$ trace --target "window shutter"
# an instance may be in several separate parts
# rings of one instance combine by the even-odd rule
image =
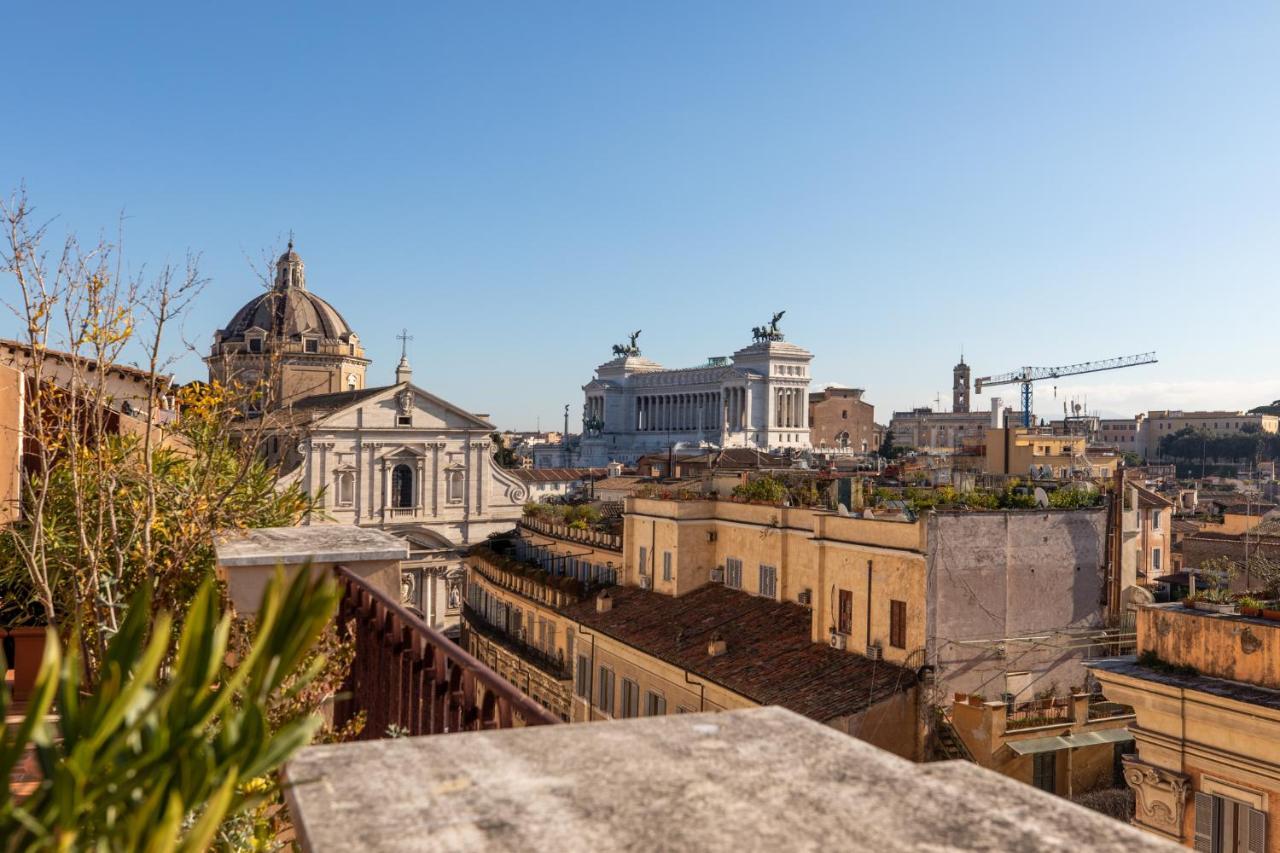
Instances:
[[[1266,831],[1267,813],[1250,808],[1248,815],[1248,834],[1247,847],[1248,853],[1266,853]]]
[[[1194,831],[1195,835],[1193,849],[1199,853],[1213,853],[1213,845],[1214,831],[1218,822],[1218,811],[1221,805],[1213,796],[1196,791],[1195,800]]]

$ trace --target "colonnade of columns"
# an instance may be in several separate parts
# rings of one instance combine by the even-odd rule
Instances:
[[[750,389],[743,387],[731,387],[719,392],[700,392],[642,395],[635,397],[634,430],[642,432],[684,431],[719,431],[722,427],[734,432],[748,429],[750,418]]]
[[[804,388],[781,388],[774,391],[774,426],[781,428],[807,429],[807,416],[808,394]]]

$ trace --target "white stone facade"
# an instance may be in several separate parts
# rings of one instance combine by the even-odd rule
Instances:
[[[321,398],[328,403],[306,427],[298,441],[299,464],[286,476],[321,501],[315,523],[337,523],[379,528],[409,541],[410,557],[405,564],[404,595],[431,623],[443,628],[455,622],[461,603],[461,555],[466,546],[513,527],[529,494],[527,485],[493,461],[492,424],[444,401],[405,381],[395,385]]]
[[[714,358],[697,368],[669,370],[635,352],[622,354],[596,368],[596,378],[582,388],[585,396],[583,430],[576,465],[601,466],[613,461],[631,463],[646,453],[663,452],[676,443],[689,447],[744,447],[765,450],[809,448],[808,399],[812,354],[802,347],[776,339],[765,339],[735,352],[731,358]]]

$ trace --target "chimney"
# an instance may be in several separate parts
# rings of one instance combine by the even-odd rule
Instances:
[[[612,607],[612,598],[607,590],[601,593],[596,599],[596,613],[602,613],[609,612]]]
[[[717,657],[723,655],[727,652],[727,642],[718,634],[712,636],[708,644],[707,652],[710,657]]]
[[[400,361],[395,370],[395,380],[396,384],[407,383],[411,381],[412,373],[412,369],[407,359],[407,356],[402,354]]]
[[[1002,398],[996,398],[991,399],[991,426],[997,429],[1004,428],[1004,406]]]

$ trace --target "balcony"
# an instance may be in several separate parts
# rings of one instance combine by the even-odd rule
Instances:
[[[469,552],[465,560],[468,569],[492,584],[549,607],[560,608],[587,598],[595,588],[595,584],[585,583],[572,577],[551,575],[535,563],[521,561],[497,552],[485,546],[475,546]]]
[[[569,682],[572,678],[571,665],[560,656],[549,655],[545,651],[510,634],[498,626],[492,625],[477,611],[468,604],[463,606],[462,612],[465,628],[475,633],[517,656],[556,680]]]
[[[566,525],[526,516],[519,521],[519,526],[526,530],[554,538],[573,542],[591,547],[622,553],[622,535],[594,529],[577,529]]]
[[[1048,726],[1066,725],[1072,723],[1072,708],[1069,700],[1058,698],[1050,700],[1036,700],[1015,705],[1012,710],[1005,708],[1005,731],[1021,729]]]

